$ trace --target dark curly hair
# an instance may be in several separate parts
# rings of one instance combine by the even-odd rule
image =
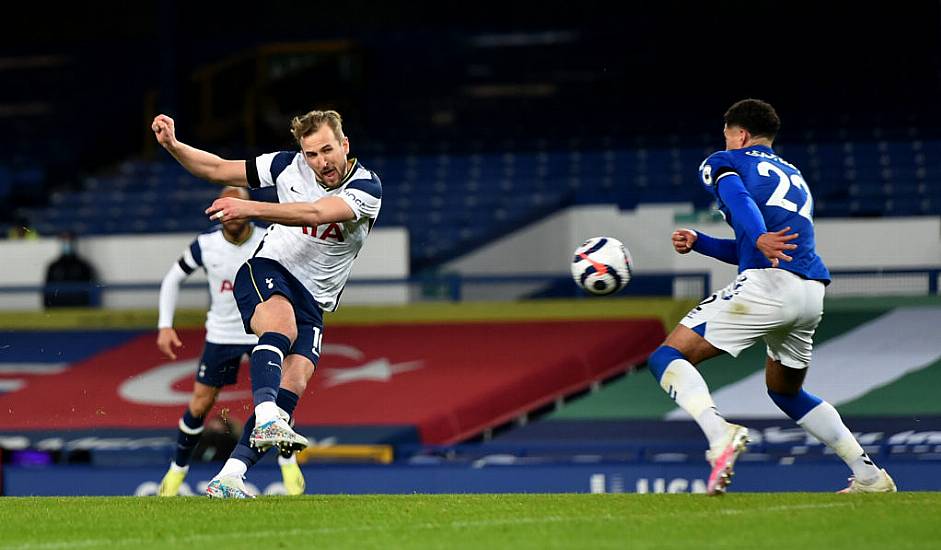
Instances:
[[[724,120],[727,126],[737,126],[746,130],[753,135],[767,138],[773,141],[780,128],[780,120],[774,108],[767,102],[756,99],[743,99],[732,105],[725,113]]]

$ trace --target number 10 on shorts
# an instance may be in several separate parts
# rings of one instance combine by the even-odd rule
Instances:
[[[313,332],[314,332],[312,353],[317,357],[319,357],[321,352],[322,340],[322,329],[319,327],[313,327]]]

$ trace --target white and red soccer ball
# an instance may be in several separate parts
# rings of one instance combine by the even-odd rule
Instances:
[[[630,253],[621,241],[610,237],[600,236],[589,239],[576,248],[571,266],[572,275],[576,284],[588,293],[596,295],[609,295],[617,292],[624,288],[631,280],[633,264]]]

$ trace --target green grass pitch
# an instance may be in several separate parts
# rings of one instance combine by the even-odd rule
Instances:
[[[941,493],[905,493],[882,495],[787,494],[731,494],[714,499],[700,495],[541,495],[442,495],[265,497],[250,501],[219,501],[196,497],[167,499],[148,497],[0,498],[0,549],[167,548],[505,548],[520,549],[564,548],[699,549],[703,548],[807,550],[941,548]]]

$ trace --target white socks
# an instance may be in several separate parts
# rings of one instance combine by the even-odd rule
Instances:
[[[277,419],[278,415],[278,407],[274,401],[264,401],[256,406],[254,411],[255,413],[255,425],[260,426],[266,423]]]
[[[728,423],[718,412],[704,380],[699,372],[691,363],[684,359],[675,359],[669,363],[660,380],[660,385],[680,407],[686,411],[697,423],[704,433],[711,447],[720,443],[726,435],[728,430]]]
[[[853,435],[845,425],[836,409],[824,400],[796,422],[809,433],[832,449],[851,468],[856,479],[864,483],[872,482],[880,476],[880,471],[869,458]]]
[[[218,478],[236,475],[234,476],[244,477],[248,469],[248,465],[237,459],[229,458],[224,465],[220,472],[214,477]]]

